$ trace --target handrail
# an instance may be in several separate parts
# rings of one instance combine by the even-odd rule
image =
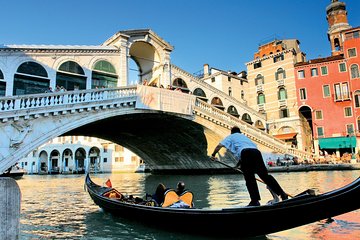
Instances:
[[[48,93],[39,94],[31,95],[26,95],[7,97],[0,97],[0,115],[5,112],[32,109],[65,105],[70,104],[76,104],[89,102],[93,102],[116,99],[124,97],[136,96],[136,87],[120,87],[118,88],[104,89],[82,90],[78,90],[62,92]]]
[[[195,113],[202,114],[206,114],[212,118],[221,120],[222,123],[228,125],[227,127],[230,128],[235,125],[239,126],[243,132],[255,141],[260,143],[266,146],[279,152],[286,153],[300,157],[309,159],[312,158],[312,154],[298,149],[291,148],[285,145],[284,141],[277,139],[263,131],[235,117],[230,114],[223,111],[199,99],[196,99],[195,105],[194,109]]]
[[[203,81],[175,65],[171,65],[171,67],[175,68],[177,71],[181,72],[191,78],[191,80],[213,92],[217,94],[223,98],[229,100],[230,102],[238,104],[246,110],[246,112],[251,113],[251,114],[256,116],[260,119],[262,119],[265,121],[266,121],[265,116],[245,104],[245,100],[244,102],[242,102],[233,97],[228,95],[222,91]]]

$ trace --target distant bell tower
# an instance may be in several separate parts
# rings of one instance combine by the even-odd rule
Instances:
[[[347,17],[346,5],[344,2],[340,2],[337,0],[331,0],[331,3],[326,9],[328,25],[329,25],[328,30],[328,38],[330,42],[331,45],[332,55],[338,55],[342,53],[343,53],[343,41],[341,37],[341,31],[351,28],[351,27],[348,22]]]

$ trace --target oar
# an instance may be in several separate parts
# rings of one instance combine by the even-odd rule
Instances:
[[[243,172],[239,169],[231,166],[225,163],[220,161],[221,160],[214,160],[217,162],[221,164],[238,172],[243,174]],[[270,188],[268,185],[267,188],[270,192],[274,198],[274,199],[277,203],[278,200],[278,197],[276,193],[271,189]],[[266,183],[262,180],[258,178],[254,178],[258,181],[266,185]],[[293,198],[293,196],[292,195],[285,192],[289,197]]]

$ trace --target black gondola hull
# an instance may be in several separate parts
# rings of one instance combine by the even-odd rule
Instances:
[[[300,196],[275,204],[256,207],[245,207],[221,209],[185,209],[153,207],[149,206],[128,203],[112,199],[102,196],[103,193],[110,190],[111,188],[102,187],[92,182],[87,174],[86,181],[87,190],[95,203],[106,211],[120,216],[126,218],[131,219],[164,229],[180,231],[205,235],[232,236],[242,237],[247,236],[258,236],[289,229],[332,217],[355,210],[360,208],[360,178],[345,187],[326,193],[316,196]]]

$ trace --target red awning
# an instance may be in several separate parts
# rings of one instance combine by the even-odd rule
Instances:
[[[285,133],[287,134],[283,134],[273,135],[274,137],[279,139],[282,140],[290,139],[294,139],[297,134],[298,133]]]

